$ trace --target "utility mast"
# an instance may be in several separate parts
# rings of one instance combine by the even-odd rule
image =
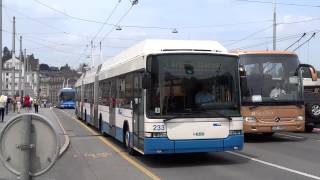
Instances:
[[[277,4],[276,0],[274,0],[273,3],[274,7],[273,18],[273,50],[276,50],[276,39],[277,29],[276,25],[277,27],[276,16],[276,4]]]
[[[15,57],[16,57],[15,54],[15,37],[16,33],[15,24],[15,15],[13,18],[13,30],[12,34],[13,32],[12,37],[12,62],[11,66],[12,65],[11,69],[12,71],[11,78],[11,82],[12,98],[15,94],[15,63],[14,65]]]
[[[93,54],[93,49],[94,49],[93,45],[93,41],[91,41],[91,56],[92,64],[92,68],[94,68],[95,64]]]
[[[21,84],[22,72],[23,61],[22,48],[22,36],[20,36],[20,40],[19,38],[20,42],[19,59],[20,60],[19,65],[19,79],[18,83],[19,95],[21,98],[22,94],[22,88]]]

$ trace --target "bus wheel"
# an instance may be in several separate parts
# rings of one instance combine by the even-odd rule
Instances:
[[[274,134],[274,132],[266,132],[268,133],[263,133],[264,136],[269,137],[273,136]]]
[[[85,109],[84,120],[86,124],[87,122],[87,113]]]
[[[103,133],[102,120],[102,116],[100,113],[99,118],[99,132]]]
[[[127,152],[131,155],[134,155],[134,149],[131,147],[130,142],[130,135],[129,128],[126,127],[124,133],[124,140],[123,142]]]

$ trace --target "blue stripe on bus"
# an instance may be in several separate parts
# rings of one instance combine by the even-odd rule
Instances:
[[[224,139],[202,140],[170,140],[167,138],[145,138],[144,141],[144,153],[147,154],[160,154],[181,153],[205,152],[217,152],[229,150],[234,150],[235,146],[240,151],[243,147],[243,135],[233,135]]]
[[[116,127],[116,131],[115,138],[121,142],[123,142],[123,128]],[[105,121],[103,121],[102,124],[102,129],[101,131],[109,135],[111,135],[109,123],[108,123]]]

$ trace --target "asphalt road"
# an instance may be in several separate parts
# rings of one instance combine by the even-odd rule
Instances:
[[[198,179],[204,180],[208,179],[230,180],[234,179],[241,180],[255,180],[259,179],[266,180],[271,180],[275,179],[288,180],[320,179],[320,134],[310,133],[279,133],[270,138],[259,136],[247,136],[244,150],[239,152],[207,153],[146,156],[138,155],[133,157],[127,154],[120,143],[109,137],[102,136],[75,119],[73,110],[65,110],[53,109],[53,111],[58,117],[71,140],[71,144],[68,150],[48,173],[36,179],[61,180],[67,179],[74,180],[78,179],[88,180],[112,179],[119,180],[128,179],[132,180],[149,179],[177,179],[190,180]]]

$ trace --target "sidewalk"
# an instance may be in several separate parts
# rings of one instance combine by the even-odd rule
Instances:
[[[0,132],[7,121],[8,122],[12,117],[15,117],[13,116],[17,115],[17,113],[9,112],[8,115],[5,115],[4,120],[4,121],[2,124],[0,120]]]

